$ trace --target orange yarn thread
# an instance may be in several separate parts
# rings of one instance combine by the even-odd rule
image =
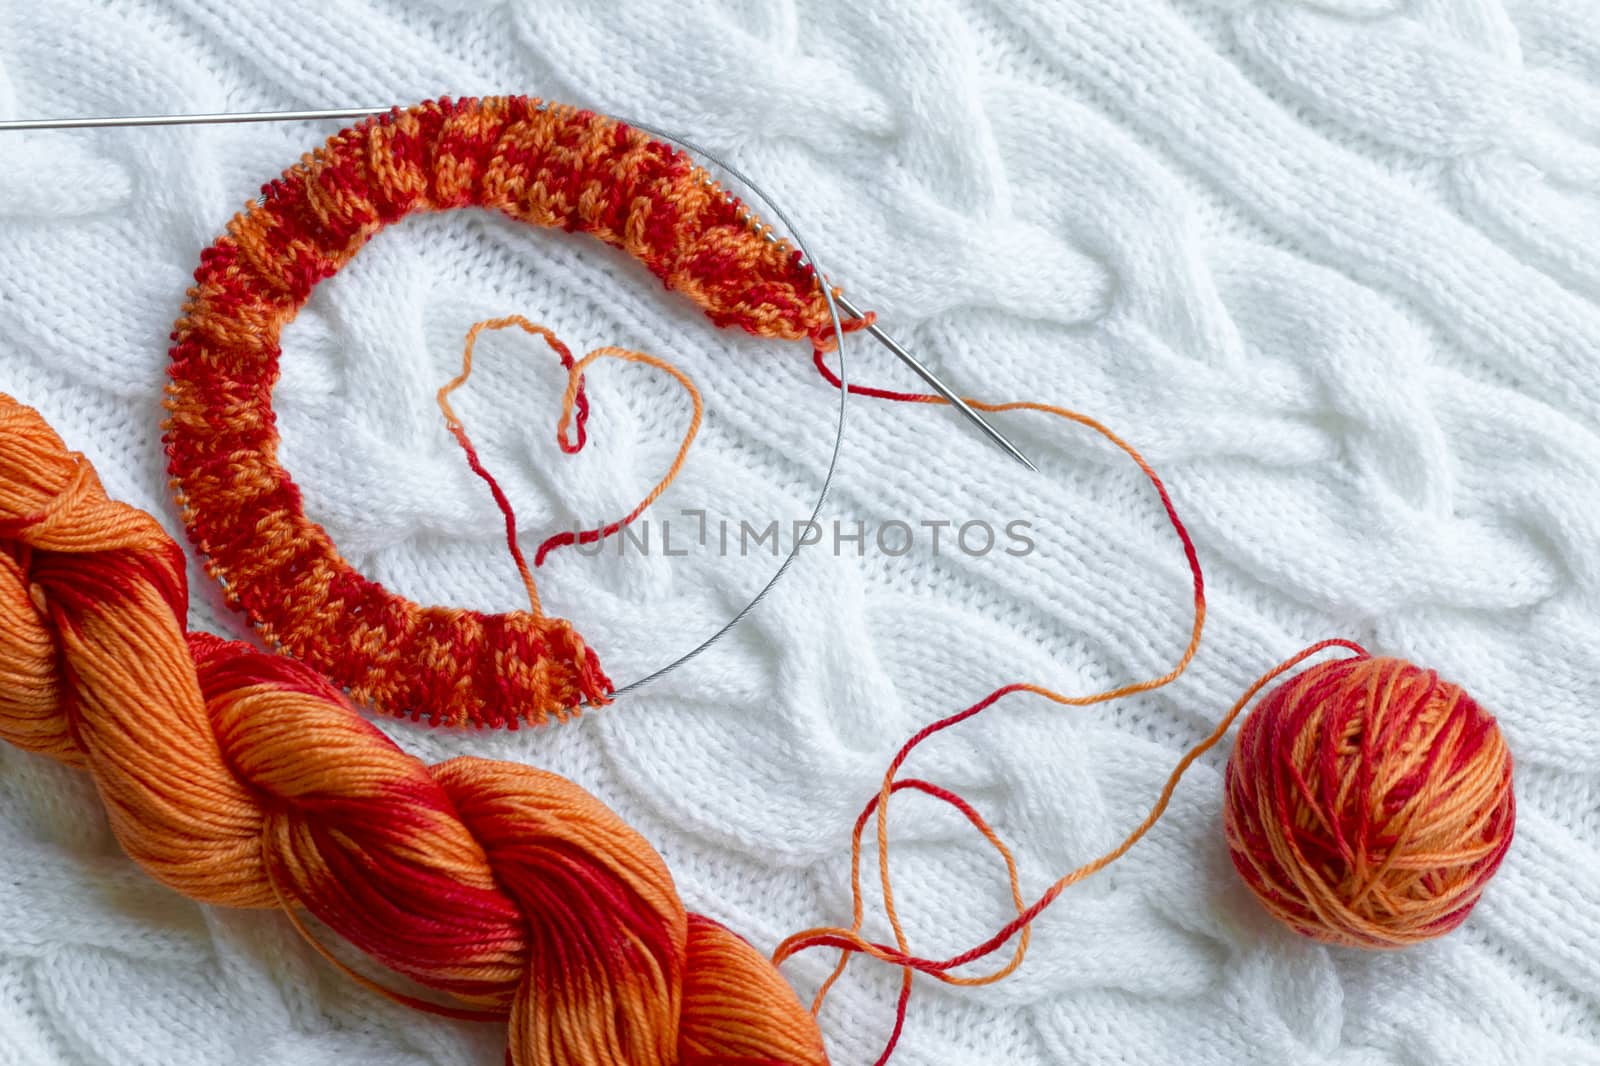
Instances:
[[[1087,707],[1162,688],[1186,671],[1198,650],[1206,614],[1204,579],[1195,548],[1161,478],[1134,447],[1094,418],[1059,406],[1029,401],[994,403],[966,398],[971,406],[991,413],[1022,410],[1046,413],[1092,430],[1132,460],[1153,488],[1180,542],[1191,574],[1193,612],[1188,641],[1173,668],[1156,677],[1084,696],[1065,695],[1039,685],[1020,683],[1004,686],[968,708],[925,727],[904,744],[887,768],[879,791],[867,804],[853,827],[851,843],[852,920],[850,927],[816,927],[790,936],[774,951],[776,965],[807,949],[826,946],[840,949],[840,958],[810,1006],[816,1015],[853,954],[865,954],[901,968],[902,980],[892,1032],[878,1060],[879,1066],[890,1058],[903,1030],[914,974],[920,972],[952,986],[979,986],[998,982],[1013,973],[1024,961],[1030,940],[1032,921],[1072,885],[1119,859],[1152,828],[1164,812],[1181,777],[1198,757],[1220,740],[1233,716],[1180,761],[1146,818],[1115,849],[1063,876],[1030,906],[1022,898],[1018,868],[1010,850],[979,812],[960,796],[926,780],[897,777],[914,750],[931,737],[981,714],[1007,695],[1026,691],[1066,706]],[[1016,917],[984,943],[951,959],[935,960],[913,955],[897,907],[889,863],[890,849],[887,815],[891,795],[911,787],[953,806],[994,847],[1006,866]],[[878,876],[894,945],[873,942],[862,934],[865,916],[861,872],[864,831],[868,820],[875,817]],[[955,974],[951,970],[992,954],[1014,938],[1017,942],[1007,962],[982,976]],[[914,403],[947,404],[944,398],[930,394],[903,393],[852,385],[851,391],[878,398]],[[815,351],[815,366],[832,385],[842,388],[842,381],[827,368],[820,348]]]
[[[149,514],[107,499],[89,462],[66,448],[35,411],[0,395],[0,738],[91,772],[123,849],[152,876],[197,901],[223,906],[303,908],[373,960],[456,999],[469,1017],[509,1017],[511,1063],[623,1066],[771,1062],[815,1065],[827,1062],[815,1023],[773,966],[723,926],[684,909],[661,857],[607,807],[564,778],[516,764],[467,757],[426,767],[365,721],[327,680],[294,660],[185,630],[187,592],[182,552]]]
[[[532,616],[543,617],[537,588],[519,544],[513,509],[494,477],[483,467],[461,421],[448,401],[451,393],[465,384],[472,372],[474,351],[480,333],[515,327],[544,339],[568,369],[568,383],[562,398],[556,436],[563,451],[574,454],[586,444],[585,423],[588,409],[584,391],[584,371],[597,360],[606,357],[650,366],[674,378],[690,396],[692,413],[681,444],[667,471],[638,505],[622,518],[600,528],[579,533],[565,532],[549,537],[537,551],[534,566],[540,566],[551,549],[576,542],[587,543],[609,536],[631,523],[663,494],[681,472],[704,417],[703,399],[690,377],[669,362],[647,353],[611,346],[595,349],[578,361],[554,332],[517,314],[475,323],[466,334],[461,372],[438,390],[437,401],[449,429],[466,454],[471,469],[488,484],[505,520],[507,543],[528,595]]]

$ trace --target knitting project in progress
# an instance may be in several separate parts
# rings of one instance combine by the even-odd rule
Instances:
[[[0,738],[91,771],[124,850],[157,879],[201,902],[240,907],[280,906],[318,951],[366,987],[428,1012],[472,1020],[510,1019],[508,1060],[515,1064],[824,1063],[821,1034],[774,969],[743,940],[683,908],[660,857],[600,803],[561,777],[470,757],[426,767],[359,718],[322,676],[201,633],[186,637],[187,591],[175,548],[149,516],[106,500],[93,470],[28,409],[0,396],[0,527],[11,534],[0,658]],[[550,331],[519,318],[488,319],[468,331],[461,372],[437,396],[452,433],[505,514],[508,546],[529,594],[531,614],[512,624],[467,612],[419,608],[356,574],[299,510],[299,491],[276,465],[271,402],[281,326],[382,227],[418,209],[490,204],[514,218],[582,230],[640,253],[670,287],[687,288],[718,318],[761,332],[811,338],[816,366],[836,389],[922,405],[941,397],[848,385],[826,366],[821,278],[671,147],[604,117],[521,97],[434,101],[369,120],[338,135],[279,180],[204,254],[173,342],[166,445],[186,521],[211,570],[260,631],[360,699],[437,723],[513,724],[604,699],[593,657],[565,622],[545,620],[509,503],[447,399],[469,377],[479,332],[513,324],[548,341],[569,373],[559,432],[565,451],[582,447],[584,370],[608,353],[673,374],[694,398],[694,419],[668,475],[622,523],[637,517],[679,472],[704,412],[697,388],[669,363],[641,353],[602,348],[577,361]],[[902,986],[881,1066],[899,1045],[916,973],[967,988],[998,982],[1023,964],[1034,922],[1066,889],[1123,857],[1159,821],[1183,775],[1268,683],[1329,646],[1346,646],[1357,658],[1313,668],[1273,690],[1230,762],[1227,824],[1234,863],[1270,910],[1313,939],[1391,948],[1451,931],[1467,918],[1510,845],[1514,823],[1511,764],[1494,720],[1437,675],[1337,640],[1318,642],[1266,673],[1175,767],[1147,816],[1113,849],[1061,877],[1032,904],[1024,904],[1015,856],[972,804],[937,783],[896,776],[918,745],[1022,690],[1080,708],[1154,691],[1181,677],[1201,645],[1205,583],[1194,546],[1162,480],[1135,449],[1093,418],[1037,401],[969,402],[987,412],[1038,411],[1093,430],[1131,458],[1155,489],[1193,575],[1191,638],[1176,666],[1155,678],[1081,696],[1016,682],[916,733],[895,758],[852,835],[852,925],[802,931],[778,946],[774,964],[815,946],[841,949],[810,1008],[813,1017],[855,952],[899,966]],[[891,887],[889,805],[908,786],[957,809],[1005,860],[1017,916],[982,944],[939,962],[913,954]],[[297,917],[302,907],[373,959],[466,1005],[441,1004],[393,990],[339,961]],[[862,830],[874,814],[879,873],[893,946],[863,937]],[[955,973],[1016,940],[1009,962],[987,974]],[[376,684],[420,667],[426,683]],[[294,755],[301,718],[316,753]],[[810,330],[791,324],[810,309]]]
[[[358,700],[440,724],[500,725],[523,720],[535,724],[608,696],[612,683],[568,621],[524,612],[504,615],[418,606],[364,578],[337,554],[324,529],[304,516],[297,487],[275,460],[277,433],[269,398],[276,379],[280,328],[302,308],[316,282],[335,274],[380,229],[414,212],[481,206],[515,219],[592,235],[635,256],[666,284],[702,306],[714,322],[771,338],[831,341],[833,321],[814,279],[787,242],[768,242],[733,201],[682,153],[605,118],[523,98],[494,98],[457,107],[448,102],[416,108],[391,121],[351,130],[266,189],[263,206],[237,219],[229,234],[205,252],[187,310],[176,331],[166,433],[173,476],[191,538],[234,606],[245,611],[264,638],[319,669]]]
[[[505,396],[511,406],[473,407],[469,420],[486,432],[482,459],[440,391],[450,433],[492,487],[532,609],[498,611],[505,592],[485,596],[463,574],[506,588],[505,542],[497,555],[452,556],[448,541],[427,548],[433,565],[396,568],[362,529],[369,517],[329,505],[325,485],[370,492],[377,470],[359,471],[336,447],[318,454],[297,445],[332,411],[361,412],[378,396],[308,389],[288,356],[276,398],[280,328],[302,308],[312,350],[346,327],[326,319],[328,306],[361,332],[363,300],[306,301],[377,229],[419,209],[490,205],[517,220],[589,233],[621,248],[725,324],[764,338],[807,341],[825,375],[832,324],[814,278],[677,153],[588,112],[540,107],[519,97],[428,105],[338,137],[315,163],[288,173],[204,258],[175,337],[165,445],[196,560],[221,581],[223,599],[189,601],[182,557],[155,519],[111,499],[129,498],[161,517],[159,465],[129,474],[128,457],[159,454],[150,435],[121,443],[96,435],[112,407],[62,403],[75,394],[66,352],[41,377],[26,359],[5,363],[4,389],[42,408],[67,445],[32,410],[5,406],[5,738],[91,772],[91,791],[17,754],[0,755],[6,840],[25,863],[14,882],[42,931],[13,941],[23,948],[0,1003],[0,1030],[26,1061],[198,1061],[248,1033],[267,1061],[333,1061],[350,1055],[416,1056],[417,1061],[494,1061],[496,1037],[471,1020],[511,1015],[510,1055],[517,1061],[822,1061],[822,1036],[787,982],[761,955],[801,923],[842,922],[792,935],[778,952],[796,988],[830,992],[820,1017],[834,1061],[872,1061],[893,1021],[895,1061],[1455,1061],[1466,1048],[1501,1048],[1506,1062],[1533,1046],[1550,1061],[1581,1061],[1595,1047],[1582,933],[1594,871],[1570,850],[1548,865],[1551,751],[1577,759],[1570,734],[1529,734],[1529,721],[1571,712],[1576,642],[1592,585],[1541,583],[1501,538],[1469,542],[1520,592],[1551,606],[1522,613],[1517,624],[1540,636],[1543,684],[1524,672],[1504,684],[1490,664],[1507,661],[1436,611],[1417,614],[1415,585],[1388,585],[1393,513],[1343,559],[1297,552],[1296,565],[1333,576],[1352,565],[1364,583],[1304,586],[1288,570],[1267,579],[1278,595],[1292,589],[1297,606],[1252,617],[1261,577],[1310,517],[1331,546],[1347,503],[1314,484],[1276,496],[1278,525],[1251,522],[1228,476],[1172,457],[1189,455],[1115,384],[1153,378],[1097,361],[1103,327],[1106,355],[1144,360],[1166,337],[1249,350],[1273,321],[1235,309],[1221,334],[1201,313],[1180,330],[1147,332],[1160,318],[1136,287],[1125,314],[1072,342],[1084,373],[1082,391],[1052,377],[981,314],[932,335],[957,354],[946,368],[976,392],[1065,397],[1114,414],[1163,460],[1194,545],[1164,487],[1140,455],[1095,421],[1046,404],[980,404],[1002,412],[1057,484],[1026,483],[1028,514],[1075,526],[1078,562],[1057,554],[1026,562],[1037,594],[997,572],[1000,597],[978,596],[979,631],[925,610],[983,570],[970,559],[936,562],[937,581],[918,589],[914,657],[763,664],[742,641],[722,646],[713,661],[643,691],[601,716],[518,734],[411,730],[365,723],[344,700],[438,724],[514,726],[603,702],[612,687],[597,659],[644,661],[610,619],[633,598],[555,554],[545,596],[584,629],[545,613],[515,541],[518,526],[549,533],[548,510],[519,524],[488,468],[510,474],[509,496],[581,497],[584,511],[626,517],[547,540],[546,548],[604,535],[645,512],[682,468],[672,498],[697,503],[712,484],[682,459],[702,422],[697,382],[716,411],[752,400],[796,363],[717,334],[727,349],[693,374],[629,349],[597,349],[581,362],[551,332],[515,318],[483,319],[512,307],[560,307],[559,288],[528,294],[466,297],[479,324],[536,332],[566,365],[562,450],[581,448],[587,418],[606,419],[606,441],[623,425],[612,411],[623,391],[593,361],[608,352],[642,361],[693,399],[687,432],[680,416],[651,422],[651,435],[678,447],[671,464],[659,449],[573,458],[637,464],[612,490],[530,487],[493,415],[530,402]],[[660,349],[670,332],[694,327],[639,298],[637,272],[589,271],[560,244],[547,278],[580,277],[630,315],[670,324],[640,331],[607,322],[576,327],[586,340]],[[807,631],[818,579],[827,589],[849,589],[856,566],[822,562],[803,590],[781,585],[763,613],[780,622],[784,656],[863,651],[847,595],[829,613],[847,627],[820,643],[793,642]],[[895,434],[915,434],[930,467],[955,471],[945,456],[982,470],[1002,461],[957,436],[939,413],[868,403],[858,446],[881,454]],[[1363,420],[1320,432],[1374,434],[1345,458],[1309,451],[1293,462],[1351,463],[1363,476],[1396,476],[1384,451],[1361,451],[1402,425],[1374,418],[1421,394],[1396,390],[1401,345],[1384,355],[1382,391],[1330,392],[1331,403],[1360,402]],[[479,539],[499,521],[435,428],[413,455],[439,454],[413,513],[450,516],[462,499]],[[284,909],[296,920],[265,925],[144,895],[95,827],[102,802],[118,844],[161,882],[208,903]],[[111,998],[157,996],[178,1012],[139,1009],[86,1028],[55,1005],[66,989],[104,987]],[[760,420],[712,426],[695,460],[738,464],[775,455]],[[1516,449],[1502,420],[1490,436],[1501,464],[1520,456],[1519,499],[1535,501],[1544,477],[1581,477],[1585,463]],[[361,989],[372,969],[334,939],[452,999],[376,986],[403,1004],[456,1014],[460,1024],[391,1012],[386,1000]],[[1459,316],[1427,343],[1460,406],[1475,396],[1451,361],[1462,345],[1484,358],[1472,316]],[[886,505],[914,515],[905,467],[890,464],[845,477],[845,502],[884,492]],[[1028,422],[1019,407],[1078,421],[1133,458],[1160,500],[1119,480],[1122,458],[1086,450],[1058,421]],[[117,993],[101,984],[64,975],[134,958],[114,941],[120,929],[173,946],[130,965]],[[348,285],[368,285],[404,261],[408,239],[436,240],[449,229],[406,222]],[[1184,603],[1170,530],[1146,526],[1162,504],[1193,568],[1192,640],[1180,659]],[[1283,653],[1332,631],[1470,682],[1467,690],[1357,644],[1322,641],[1245,688]],[[903,308],[916,297],[852,252],[832,262]],[[202,633],[242,633],[220,605],[239,607],[272,644],[306,664]],[[1147,946],[1097,956],[1095,946],[1143,934],[1140,914],[1187,914]],[[1517,740],[1519,817],[1512,858],[1476,907],[1512,842],[1510,761],[1491,706]],[[826,776],[828,760],[845,760],[831,715],[871,732],[845,777]],[[1192,670],[1204,610],[1196,543],[1224,608]],[[1401,954],[1331,953],[1288,929],[1337,944],[1392,947],[1457,928],[1454,936]],[[107,851],[91,896],[62,891],[80,852]],[[1088,1003],[1125,1020],[1052,1038],[1049,1020],[1077,1017]],[[1161,181],[1131,164],[1120,180],[1083,186],[1138,199]],[[1484,983],[1538,944],[1535,985]],[[1125,698],[1088,713],[1028,709],[1011,692],[1032,692],[1061,704]],[[1204,1038],[1167,1042],[1170,1022],[1191,1008],[1207,1012]],[[953,716],[972,697],[1016,676],[1070,679],[1068,698],[1031,684],[1009,684]],[[837,986],[819,945],[891,964],[854,966]],[[1185,410],[1218,371],[1190,376],[1184,389],[1145,398]],[[1032,954],[1000,997],[939,984],[984,984],[1020,963],[1031,936]],[[1568,511],[1554,547],[1582,545],[1592,516]],[[1025,612],[1058,620],[1069,602],[1072,640],[1045,637]],[[1381,304],[1295,302],[1330,315],[1364,305],[1370,330],[1383,324]],[[895,694],[872,680],[932,665],[926,681]],[[1497,385],[1552,403],[1533,368]],[[407,396],[448,374],[389,368]],[[1546,330],[1497,327],[1524,347],[1567,343]],[[816,832],[815,871],[796,865],[789,841]],[[1286,379],[1254,378],[1246,392],[1270,409]],[[1453,982],[1493,989],[1494,1007],[1465,1007]],[[988,974],[955,970],[1002,948],[1018,950]],[[1091,809],[1060,795],[1099,781],[1109,792]],[[997,259],[986,293],[1029,282]],[[1244,715],[1226,771],[1209,750]],[[806,477],[770,478],[769,492],[803,500]],[[1342,375],[1375,343],[1370,334],[1324,371]],[[323,969],[306,941],[358,976],[349,986]],[[1138,211],[1116,210],[1107,233],[1142,232]],[[138,373],[99,378],[96,388],[143,389]],[[1295,246],[1270,261],[1275,277],[1294,279]],[[713,591],[717,580],[691,562],[678,577]],[[906,1015],[912,974],[936,978]],[[207,1000],[253,990],[239,1006],[208,1013]],[[1042,244],[1030,261],[1082,270]],[[679,602],[714,622],[718,599]],[[1478,254],[1473,277],[1504,268],[1493,254]],[[652,765],[672,769],[655,793],[643,786]],[[853,392],[927,401],[895,389],[851,386]],[[1122,594],[1096,593],[1092,572],[1122,584]],[[432,342],[459,351],[464,322]],[[1454,609],[1492,615],[1482,592]],[[188,252],[211,240],[198,212]],[[652,724],[652,702],[677,703],[677,713]],[[1131,522],[1120,534],[1101,511],[1123,509]],[[710,811],[721,786],[745,802]],[[1097,999],[1095,980],[1137,993]],[[548,419],[523,417],[526,433],[548,436]],[[1403,314],[1434,321],[1413,292]],[[983,712],[983,722],[933,742],[940,733]],[[1239,428],[1273,438],[1294,423]],[[467,271],[474,289],[506,271]],[[606,397],[593,412],[586,392],[606,381]],[[1560,393],[1560,404],[1581,408],[1583,388]],[[1166,981],[1190,982],[1181,996],[1156,991]],[[270,153],[242,159],[238,171],[261,168]],[[993,613],[1000,602],[1026,606],[1024,616]],[[1160,831],[1129,851],[1164,810]],[[877,858],[877,876],[862,877],[864,855]],[[101,490],[82,446],[114,491]],[[1549,141],[1539,142],[1540,165],[1553,166]],[[295,912],[306,908],[318,921],[307,927]]]

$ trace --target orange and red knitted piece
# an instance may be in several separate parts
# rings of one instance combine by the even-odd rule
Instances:
[[[278,374],[280,332],[306,302],[315,284],[341,269],[381,228],[410,214],[471,206],[492,209],[528,223],[588,233],[637,257],[669,287],[690,297],[719,325],[831,348],[833,320],[814,273],[788,242],[767,239],[767,230],[683,153],[609,118],[521,96],[430,102],[346,129],[265,188],[264,202],[238,215],[202,259],[173,339],[165,432],[169,469],[191,539],[232,605],[246,613],[264,639],[314,666],[357,700],[383,711],[455,725],[506,726],[539,722],[606,699],[612,687],[595,654],[569,621],[532,612],[494,613],[418,605],[366,579],[342,558],[322,527],[305,515],[297,485],[276,459],[277,432],[270,399]]]

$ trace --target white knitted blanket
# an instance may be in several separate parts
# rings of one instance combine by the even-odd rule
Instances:
[[[1440,669],[1497,713],[1517,756],[1518,835],[1503,868],[1466,927],[1438,943],[1390,955],[1325,949],[1275,926],[1232,873],[1220,831],[1220,751],[1192,770],[1161,826],[1118,865],[1069,891],[1037,925],[1027,963],[1009,981],[976,991],[917,984],[900,1064],[1600,1064],[1600,221],[1600,9],[1593,0],[898,0],[880,3],[323,0],[0,0],[0,117],[30,117],[386,105],[444,95],[526,92],[628,116],[695,138],[764,181],[837,280],[960,388],[987,399],[1048,399],[1105,419],[1165,473],[1204,562],[1213,611],[1194,669],[1160,696],[1083,712],[1017,696],[918,754],[912,770],[972,797],[1017,851],[1028,893],[1122,837],[1171,767],[1258,674],[1307,642],[1339,634]],[[1161,673],[1180,652],[1188,623],[1186,570],[1152,493],[1124,458],[1067,423],[1012,414],[1001,422],[1044,470],[1029,478],[947,411],[855,400],[823,539],[751,617],[697,662],[574,724],[490,735],[384,725],[423,758],[472,753],[522,760],[571,776],[616,808],[663,852],[688,903],[769,948],[789,931],[849,920],[847,829],[904,737],[1011,679],[1082,692]],[[630,261],[595,242],[467,213],[407,221],[379,237],[288,329],[277,401],[285,462],[337,544],[364,572],[422,601],[511,610],[520,597],[492,501],[448,436],[433,401],[474,319],[519,312],[555,327],[577,351],[617,343],[674,359],[705,391],[708,423],[684,476],[655,508],[652,552],[558,553],[538,574],[548,607],[578,621],[619,683],[642,675],[708,634],[750,596],[775,563],[766,544],[739,555],[738,528],[805,517],[827,456],[835,395],[808,367],[808,351],[719,332]],[[157,886],[119,853],[86,777],[0,746],[0,1064],[497,1064],[504,1030],[415,1014],[364,991],[327,967],[279,915],[202,909]],[[0,389],[36,406],[99,467],[109,491],[180,527],[167,494],[158,429],[168,333],[200,251],[250,195],[335,127],[297,124],[0,135]],[[456,406],[517,508],[524,541],[628,511],[671,459],[687,410],[678,388],[647,369],[593,371],[591,447],[564,457],[553,439],[562,376],[540,344],[499,333]],[[974,832],[931,800],[897,799],[895,874],[916,949],[946,955],[981,941],[1008,917],[1003,868]],[[821,1015],[835,1062],[870,1063],[888,1032],[898,973],[858,960]],[[913,388],[894,360],[862,339],[849,347],[855,381]],[[196,568],[194,625],[245,635]],[[832,961],[815,953],[787,967],[808,997]]]

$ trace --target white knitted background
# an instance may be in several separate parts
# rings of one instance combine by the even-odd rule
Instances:
[[[1028,963],[1006,983],[973,992],[919,983],[898,1063],[918,1064],[1600,1064],[1600,221],[1600,7],[1592,0],[902,0],[880,3],[323,0],[0,0],[0,117],[368,106],[452,94],[527,92],[642,119],[721,151],[779,196],[836,280],[960,387],[987,399],[1049,399],[1101,417],[1141,447],[1168,479],[1205,563],[1213,613],[1194,669],[1159,697],[1081,712],[1018,696],[918,754],[913,770],[974,798],[1017,851],[1029,893],[1115,842],[1143,813],[1168,769],[1258,674],[1307,642],[1340,634],[1438,668],[1496,711],[1517,755],[1518,835],[1503,869],[1466,927],[1439,943],[1391,955],[1324,949],[1276,927],[1233,875],[1221,837],[1220,751],[1193,769],[1160,827],[1119,865],[1069,892],[1038,925]],[[1037,550],[1025,558],[932,550],[925,532],[904,557],[823,542],[749,621],[702,659],[605,711],[548,731],[470,735],[386,725],[411,752],[516,758],[570,775],[614,806],[664,852],[687,901],[767,948],[802,926],[848,921],[847,828],[897,745],[916,728],[1015,678],[1081,692],[1161,673],[1182,648],[1189,589],[1177,543],[1136,471],[1087,433],[1051,419],[1003,419],[1044,472],[1029,478],[945,411],[854,401],[830,522],[1030,521]],[[362,570],[417,598],[500,610],[520,603],[491,498],[464,464],[432,402],[472,320],[516,311],[552,325],[579,351],[615,342],[675,359],[707,394],[707,431],[657,515],[703,506],[712,520],[790,521],[807,513],[831,436],[833,396],[802,350],[719,332],[627,259],[588,241],[467,213],[409,221],[380,236],[286,332],[279,410],[285,461],[335,540]],[[157,886],[121,855],[84,776],[0,747],[0,1064],[498,1064],[504,1030],[419,1016],[363,991],[322,963],[278,915],[202,909]],[[36,406],[100,468],[111,494],[152,510],[178,535],[157,438],[168,333],[200,251],[258,186],[335,129],[328,123],[0,135],[0,389]],[[493,337],[457,407],[515,503],[528,549],[553,530],[624,513],[662,472],[683,427],[684,399],[651,371],[595,370],[591,449],[569,458],[553,442],[561,377],[542,345],[510,333]],[[557,555],[539,574],[548,606],[578,621],[619,683],[659,665],[727,618],[773,564],[697,548],[684,558]],[[972,832],[929,800],[897,806],[895,866],[916,948],[946,954],[980,941],[1007,917],[1002,868]],[[887,1033],[898,974],[857,961],[821,1019],[835,1062],[870,1063]],[[855,380],[911,388],[889,355],[852,344]],[[244,635],[196,568],[194,624]],[[808,996],[830,961],[816,954],[787,968]]]

